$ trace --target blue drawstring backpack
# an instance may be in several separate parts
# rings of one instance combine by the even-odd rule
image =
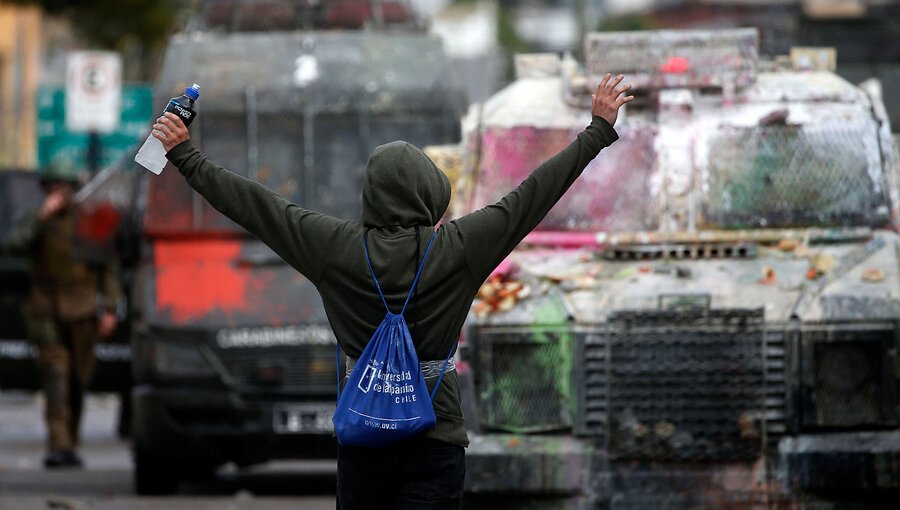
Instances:
[[[410,437],[434,427],[436,420],[432,403],[450,359],[448,355],[433,391],[429,394],[408,327],[403,315],[420,276],[435,236],[433,233],[400,314],[393,314],[388,306],[370,262],[365,237],[363,243],[367,263],[379,294],[387,311],[385,317],[371,338],[352,370],[343,393],[338,380],[338,400],[333,422],[339,445],[382,447]]]

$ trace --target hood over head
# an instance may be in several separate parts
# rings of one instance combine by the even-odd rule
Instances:
[[[425,153],[415,146],[403,141],[394,141],[377,147],[372,153],[368,160],[363,189],[362,221],[365,226],[370,228],[390,226],[416,226],[421,225],[434,226],[440,219],[448,207],[451,193],[449,179],[431,160]]]

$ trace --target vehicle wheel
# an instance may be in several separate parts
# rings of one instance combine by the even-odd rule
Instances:
[[[179,480],[178,471],[174,466],[154,456],[145,449],[140,447],[135,447],[134,456],[135,465],[134,474],[134,483],[136,495],[169,495],[177,492]]]

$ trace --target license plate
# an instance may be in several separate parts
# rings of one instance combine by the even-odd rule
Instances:
[[[276,433],[286,434],[299,433],[329,433],[333,431],[332,415],[334,410],[330,407],[314,406],[291,405],[289,406],[276,406],[274,410],[274,429]]]

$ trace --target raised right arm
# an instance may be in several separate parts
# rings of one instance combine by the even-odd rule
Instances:
[[[618,136],[613,128],[619,108],[634,98],[623,94],[629,89],[630,85],[618,86],[623,79],[622,74],[613,79],[607,74],[598,87],[592,106],[592,122],[569,146],[539,166],[516,188],[496,203],[473,212],[454,221],[463,242],[473,248],[466,251],[467,262],[474,279],[483,280],[547,214],[600,151],[617,140]]]

